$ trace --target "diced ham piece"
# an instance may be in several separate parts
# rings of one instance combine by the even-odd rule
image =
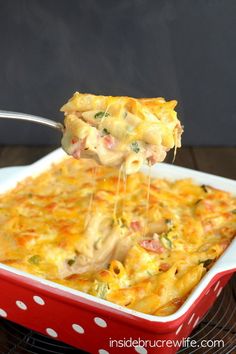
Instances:
[[[80,159],[81,151],[79,148],[78,150],[76,149],[72,154],[73,158],[78,159]]]
[[[107,135],[103,137],[104,146],[108,149],[112,149],[115,145],[115,139],[114,137],[110,135]]]
[[[130,225],[133,230],[136,231],[140,231],[141,227],[141,225],[139,221],[132,221]]]
[[[153,165],[158,162],[158,160],[156,156],[154,155],[153,155],[148,158],[148,162],[152,165]]]
[[[165,152],[164,148],[158,147],[154,145],[149,145],[149,146],[146,151],[146,156],[149,164],[152,165],[157,164],[155,163],[160,162],[164,160],[166,156],[166,150]]]
[[[72,155],[75,159],[79,159],[81,155],[81,152],[84,150],[86,142],[86,138],[82,139],[83,140],[79,140],[76,142],[73,137],[72,141],[72,145],[73,144],[75,148],[73,150]]]
[[[166,271],[170,269],[170,265],[167,263],[161,263],[159,267],[160,270],[162,271]]]
[[[165,249],[164,248],[161,244],[159,240],[157,239],[153,239],[149,240],[143,240],[139,243],[140,245],[141,246],[147,250],[150,251],[157,253],[163,253]]]
[[[72,138],[71,143],[73,144],[77,143],[79,139],[77,137],[73,137],[75,138]]]

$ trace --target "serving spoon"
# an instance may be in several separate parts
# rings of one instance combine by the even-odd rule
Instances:
[[[9,119],[23,120],[32,122],[44,125],[59,130],[63,133],[65,129],[63,125],[59,122],[58,122],[48,119],[42,117],[29,114],[22,113],[9,111],[1,110],[0,111],[0,118]]]

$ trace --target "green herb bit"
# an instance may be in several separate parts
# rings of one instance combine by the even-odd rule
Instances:
[[[108,117],[110,114],[108,112],[100,111],[101,112],[97,112],[94,116],[95,119],[102,119],[104,117]]]
[[[31,257],[28,259],[28,262],[32,264],[37,265],[40,263],[41,259],[42,258],[38,255],[35,255]]]
[[[109,135],[110,133],[105,127],[102,131],[103,135]]]
[[[236,214],[236,209],[235,209],[231,211],[231,213]]]
[[[69,259],[67,262],[68,265],[71,266],[75,263],[75,259]]]
[[[163,235],[161,238],[161,241],[164,247],[170,249],[172,248],[172,242],[168,237],[167,235]]]
[[[140,148],[137,141],[135,141],[131,143],[131,148],[134,152],[138,153],[140,150]]]
[[[171,226],[172,226],[173,223],[171,219],[165,219],[165,221],[166,225]]]
[[[126,222],[125,218],[121,217],[118,219],[118,224],[121,228],[126,227]]]
[[[198,199],[194,204],[196,207],[202,200],[202,199]]]
[[[203,184],[202,186],[201,184],[201,187],[205,193],[209,193],[208,192],[207,186]]]
[[[214,260],[210,259],[206,259],[208,260],[198,262],[201,264],[202,262],[204,267],[208,267],[212,262]]]

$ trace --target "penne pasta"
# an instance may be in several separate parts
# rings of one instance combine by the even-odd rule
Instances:
[[[125,168],[125,172],[128,174],[132,174],[138,171],[141,167],[143,163],[143,157],[141,154],[137,153],[132,153],[132,152],[128,154],[125,160],[125,165],[124,163]]]
[[[151,126],[145,129],[144,127],[143,132],[143,140],[147,143],[153,145],[161,146],[162,142],[161,128],[160,127],[158,124],[152,124]]]

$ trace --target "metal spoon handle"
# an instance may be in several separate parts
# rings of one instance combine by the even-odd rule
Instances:
[[[23,120],[33,122],[51,127],[61,131],[62,133],[64,130],[64,126],[60,123],[52,120],[37,116],[29,114],[15,112],[0,110],[0,118],[8,119],[12,119]]]

